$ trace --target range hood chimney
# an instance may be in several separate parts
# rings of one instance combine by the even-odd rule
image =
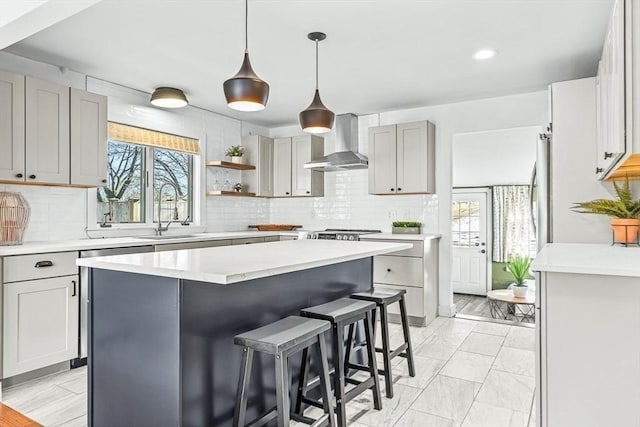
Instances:
[[[366,169],[368,166],[368,158],[358,152],[358,125],[357,116],[350,113],[335,116],[335,133],[336,139],[335,148],[335,152],[323,157],[304,164],[304,168],[330,172],[334,171],[358,169]]]

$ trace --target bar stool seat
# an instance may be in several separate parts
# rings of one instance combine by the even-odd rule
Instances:
[[[394,292],[374,290],[370,292],[362,292],[353,294],[351,298],[357,300],[375,303],[377,308],[380,312],[380,316],[382,336],[382,348],[376,348],[376,352],[382,353],[384,368],[378,372],[385,377],[385,393],[388,398],[393,398],[393,380],[392,375],[391,360],[398,356],[406,358],[408,365],[409,375],[415,378],[415,368],[412,349],[407,311],[405,301],[406,290],[402,289]],[[402,328],[405,342],[395,349],[390,349],[389,335],[388,314],[387,306],[394,303],[399,303],[400,307]],[[346,360],[345,371],[349,368],[364,369],[362,366],[349,363],[349,353]],[[350,327],[348,340],[352,342],[354,333]],[[375,320],[376,316],[374,311],[373,318],[375,332]]]
[[[342,298],[334,301],[301,310],[301,316],[329,321],[333,328],[332,341],[333,353],[332,362],[334,367],[333,372],[334,393],[336,401],[336,413],[339,427],[346,427],[346,403],[365,391],[372,389],[374,406],[378,410],[382,409],[382,404],[375,353],[375,343],[372,326],[373,322],[372,317],[376,307],[375,303],[346,298]],[[352,329],[361,320],[364,324],[368,364],[366,368],[370,375],[366,380],[360,381],[347,377],[343,369],[345,361],[345,350],[344,329],[347,325]],[[308,383],[308,355],[305,349],[303,356],[297,402],[295,412],[296,416],[301,417],[304,403],[319,407],[319,403],[306,397],[307,390],[318,384],[314,381]],[[348,392],[345,392],[345,382],[356,386]]]
[[[324,415],[314,422],[308,422],[314,426],[328,426],[335,427],[335,421],[329,382],[329,373],[324,333],[331,328],[330,322],[321,320],[296,316],[290,316],[273,323],[238,335],[234,339],[234,343],[243,347],[243,358],[233,423],[234,427],[257,426],[263,425],[276,418],[278,427],[288,427],[290,423],[290,415],[288,361],[290,355],[302,350],[308,353],[310,347],[315,346],[317,350],[320,368],[320,382],[322,390]],[[275,356],[276,388],[276,407],[252,422],[246,424],[246,412],[248,397],[248,392],[254,352],[269,354]]]

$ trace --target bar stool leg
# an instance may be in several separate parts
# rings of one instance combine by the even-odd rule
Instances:
[[[246,424],[246,412],[248,396],[248,391],[252,366],[254,349],[244,347],[243,349],[241,373],[238,387],[239,389],[237,394],[236,401],[233,424],[234,427],[244,427]]]
[[[276,391],[277,411],[277,427],[289,427],[290,421],[290,413],[289,388],[288,373],[287,354],[280,353],[275,356]]]
[[[411,341],[410,334],[409,322],[406,307],[404,296],[399,300],[401,314],[402,318],[402,324],[404,339],[407,346],[405,352],[407,360],[409,373],[410,377],[416,377],[415,368]]]
[[[329,427],[336,427],[336,423],[334,410],[333,395],[331,392],[330,383],[326,344],[324,338],[324,334],[318,336],[317,348],[318,350],[318,355],[320,362],[320,378],[323,403],[325,412],[327,412],[329,419]],[[305,382],[306,384],[306,377]]]
[[[367,356],[369,360],[369,371],[374,380],[374,387],[372,388],[374,407],[377,411],[382,409],[382,404],[376,359],[375,343],[373,340],[373,327],[371,322],[372,318],[371,314],[367,313],[364,320],[365,328],[365,333],[367,341]]]
[[[389,355],[390,353],[389,344],[388,321],[387,305],[382,305],[380,308],[381,319],[382,341],[383,359],[384,369],[385,385],[386,397],[390,399],[393,398],[393,388],[391,366]]]
[[[341,375],[343,369],[344,357],[344,333],[342,325],[334,324],[333,327],[333,353],[334,377],[334,390],[336,401],[336,411],[339,427],[347,427],[346,417],[345,396],[345,384],[344,375]]]
[[[310,361],[310,353],[308,348],[304,348],[302,355],[302,362],[300,372],[297,397],[296,404],[294,412],[298,415],[302,416],[303,412],[303,398],[306,394],[308,382],[308,377]]]
[[[349,327],[348,335],[346,345],[346,351],[344,363],[344,373],[345,377],[348,376],[349,370],[349,366],[354,337],[355,325],[351,324]]]

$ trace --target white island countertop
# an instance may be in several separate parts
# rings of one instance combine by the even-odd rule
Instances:
[[[532,271],[564,273],[621,276],[632,277],[640,277],[640,247],[631,247],[613,246],[606,244],[586,244],[552,243],[546,245],[538,254],[531,267]]]
[[[411,248],[409,243],[356,242],[306,239],[266,243],[255,245],[244,245],[125,255],[77,259],[77,264],[81,266],[102,269],[222,284],[228,284],[350,261]]]

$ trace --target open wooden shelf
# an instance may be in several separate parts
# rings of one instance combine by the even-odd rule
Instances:
[[[255,170],[257,166],[246,164],[235,163],[219,160],[206,161],[206,166],[211,166],[239,170]]]
[[[247,197],[256,197],[255,193],[243,192],[227,191],[221,190],[217,191],[213,190],[208,190],[210,191],[206,191],[206,195],[209,196],[226,196]]]

